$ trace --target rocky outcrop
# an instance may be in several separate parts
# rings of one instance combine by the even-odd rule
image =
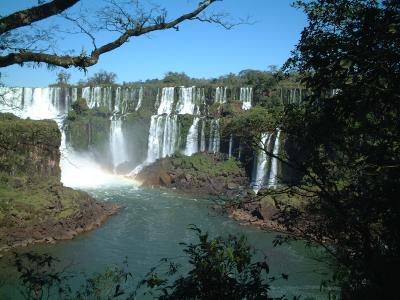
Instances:
[[[257,195],[250,195],[242,200],[239,204],[227,206],[227,211],[231,217],[239,222],[243,225],[251,225],[262,229],[293,234],[297,232],[289,232],[283,225],[278,222],[279,212],[279,208],[285,205],[289,205],[298,207],[302,205],[303,200],[296,196],[290,196],[277,190],[261,189]]]
[[[27,120],[22,120],[15,116],[7,113],[8,114],[0,114],[0,171],[10,175],[11,176],[21,174],[28,176],[54,176],[59,177],[61,173],[59,165],[60,153],[58,150],[61,139],[61,135],[56,122],[48,120],[39,121]]]
[[[172,188],[185,193],[199,195],[210,195],[226,197],[234,197],[246,195],[247,191],[248,181],[245,171],[241,167],[239,162],[233,159],[226,160],[221,154],[198,153],[191,156],[176,155],[159,160],[143,169],[135,178],[141,182],[144,186],[163,187]]]
[[[59,240],[72,238],[78,233],[92,229],[100,225],[109,216],[116,213],[119,207],[114,204],[98,202],[85,192],[77,191],[63,186],[60,181],[61,171],[59,166],[60,154],[59,150],[61,135],[56,122],[48,120],[41,121],[23,120],[11,114],[0,114],[0,251],[39,242],[52,242]]]

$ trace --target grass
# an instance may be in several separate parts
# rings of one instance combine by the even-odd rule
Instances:
[[[74,214],[79,209],[79,201],[82,197],[82,192],[65,187],[60,184],[57,177],[45,177],[38,178],[16,177],[2,176],[0,184],[0,222],[6,218],[11,216],[20,220],[27,222],[36,222],[41,219],[48,218],[57,221],[64,219]]]
[[[174,166],[186,170],[188,174],[194,175],[217,176],[228,176],[236,174],[240,171],[240,163],[232,158],[227,160],[219,161],[215,159],[211,156],[206,155],[202,153],[198,153],[191,156],[177,155],[173,161]]]

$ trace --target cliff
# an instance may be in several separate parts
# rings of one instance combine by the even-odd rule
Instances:
[[[11,114],[0,114],[0,251],[37,242],[52,242],[56,240],[72,238],[80,232],[89,230],[98,226],[110,215],[115,213],[119,209],[115,205],[99,203],[88,194],[65,187],[60,183],[61,171],[59,165],[61,135],[56,122],[49,120],[37,121],[20,119]]]

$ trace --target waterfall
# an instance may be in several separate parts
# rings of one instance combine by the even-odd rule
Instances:
[[[70,105],[77,99],[77,89],[73,87],[70,94],[69,89],[57,88],[52,87],[46,88],[9,88],[1,87],[0,92],[5,101],[0,101],[0,112],[10,112],[22,118],[41,119],[52,119],[56,121],[61,131],[61,143],[60,147],[61,157],[60,163],[61,169],[61,182],[67,186],[76,187],[96,186],[108,183],[115,179],[111,175],[105,172],[94,160],[90,153],[77,153],[66,144],[66,140],[65,133],[62,126],[66,112],[70,109]],[[90,88],[84,88],[83,92],[86,96],[90,96]]]
[[[177,115],[171,115],[174,101],[174,87],[166,87],[162,89],[160,103],[156,115],[151,116],[151,120],[148,139],[148,151],[146,160],[128,174],[132,176],[137,174],[146,166],[160,158],[172,155],[176,151],[178,139],[178,120]]]
[[[116,91],[115,92],[114,108],[113,112],[116,113],[120,111],[121,101],[121,87],[117,87]]]
[[[277,177],[278,175],[278,159],[274,157],[272,157],[271,164],[271,168],[268,183],[268,187],[276,187],[278,179]],[[272,155],[278,156],[280,148],[280,129],[277,129],[277,133],[275,139]]]
[[[219,119],[215,119],[217,120],[212,120],[210,126],[209,148],[209,152],[215,153],[219,152],[220,146],[220,135],[219,131],[220,131],[219,123]]]
[[[261,149],[258,154],[256,168],[255,177],[253,180],[252,185],[255,192],[257,192],[264,184],[268,166],[268,158],[264,150],[268,150],[268,146],[272,135],[272,133],[263,133],[261,137],[260,145],[259,145]]]
[[[120,110],[119,109],[115,104],[113,108],[112,105],[112,87],[100,87],[96,86],[98,87],[86,87],[82,88],[82,96],[86,101],[89,108],[103,107],[107,107],[108,111],[112,113],[115,108],[118,112]],[[120,90],[119,93],[120,95]]]
[[[231,158],[232,156],[233,139],[233,136],[231,133],[229,143],[229,148],[228,157]]]
[[[139,111],[137,110],[141,107],[143,98],[143,87],[140,87],[138,94],[138,101],[137,105],[135,109],[135,111]]]
[[[148,153],[147,158],[145,163],[148,164],[153,162],[158,159],[171,155],[175,152],[176,148],[178,127],[177,129],[177,116],[152,115],[151,119],[151,123],[149,132],[148,147]]]
[[[196,105],[195,103],[195,99],[194,95],[195,87],[190,87],[186,88],[182,86],[179,90],[179,97],[177,105],[177,109],[176,109],[178,114],[194,114],[195,112]]]
[[[114,169],[119,165],[124,162],[128,161],[128,157],[126,149],[125,141],[122,129],[122,120],[120,119],[114,119],[114,117],[111,121],[110,136],[110,149],[112,158],[112,162]]]
[[[253,88],[251,87],[242,87],[240,90],[240,100],[242,103],[242,108],[243,110],[247,110],[251,108],[252,106],[251,101],[252,103],[253,93]]]
[[[206,150],[205,133],[205,121],[203,118],[202,123],[201,134],[200,147],[200,151],[203,152]]]
[[[182,114],[199,115],[200,113],[200,106],[205,103],[205,97],[203,88],[189,87],[179,87],[179,96],[177,104],[176,111],[178,114]]]
[[[220,103],[222,104],[227,102],[227,87],[218,87],[216,88],[215,97],[215,103]]]
[[[159,115],[166,114],[171,114],[174,100],[174,87],[167,87],[162,89],[162,92],[160,104],[158,108],[157,114]]]
[[[157,160],[181,151],[188,156],[201,151],[207,151],[211,153],[216,153],[220,151],[221,142],[220,119],[208,119],[204,117],[205,107],[205,95],[204,88],[192,87],[166,87],[154,90],[153,99],[157,103],[154,108],[157,112],[149,119],[150,125],[147,141],[143,148],[147,147],[147,154],[139,167],[141,168]],[[144,106],[148,108],[152,107],[154,102],[150,104],[144,102],[153,91],[147,92],[145,87],[82,87],[82,97],[87,99],[88,107],[102,107],[114,114],[110,126],[110,134],[107,141],[110,152],[110,163],[115,168],[124,162],[139,163],[130,157],[128,149],[137,149],[130,144],[137,141],[134,137],[132,142],[127,140],[127,132],[123,132],[123,121],[120,116],[139,110]],[[60,87],[38,88],[13,88],[0,88],[4,101],[10,105],[9,109],[0,103],[0,110],[5,111],[10,111],[24,118],[29,117],[33,119],[53,119],[57,121],[60,127],[68,110],[81,93],[79,88],[64,88]],[[254,188],[260,188],[264,182],[268,187],[275,187],[278,182],[277,177],[279,164],[277,159],[268,157],[263,153],[259,153],[255,159],[252,184]],[[269,133],[262,136],[262,141],[269,145],[270,151],[277,155],[280,150],[280,129],[273,134]],[[239,159],[244,159],[245,152],[240,143],[231,135],[226,150],[228,158],[236,155],[239,149]],[[250,109],[253,91],[251,87],[242,87],[239,91],[243,109]],[[227,87],[216,87],[214,103],[225,103],[227,98]],[[181,118],[182,114],[192,115],[192,123],[184,126],[189,126],[187,135],[182,136],[180,132],[181,127],[177,120],[187,120],[187,116]],[[299,96],[299,90],[287,91],[283,94],[288,96],[289,101],[296,101]],[[62,132],[63,140],[62,151],[74,151],[65,144],[65,134]],[[181,150],[180,146],[186,138],[186,147]],[[94,154],[88,153],[87,159],[91,158],[94,163]],[[238,95],[231,96],[236,99]],[[130,174],[136,174],[135,170]],[[21,107],[17,111],[16,107]]]
[[[9,88],[3,87],[0,91],[3,99],[0,102],[0,111],[5,112],[10,112],[22,118],[29,118],[37,120],[42,119],[54,119],[60,124],[62,120],[61,119],[69,108],[62,107],[59,104],[61,97],[61,89],[57,88]]]
[[[187,135],[186,148],[184,152],[186,156],[187,155],[189,156],[191,155],[198,152],[198,126],[199,118],[195,117]]]

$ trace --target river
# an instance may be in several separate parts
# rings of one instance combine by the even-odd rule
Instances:
[[[128,257],[129,267],[135,278],[140,278],[154,266],[158,264],[161,258],[178,256],[182,254],[180,242],[196,242],[194,232],[188,229],[189,224],[195,224],[204,231],[208,231],[212,237],[220,235],[225,236],[229,234],[244,235],[248,238],[249,243],[268,257],[271,275],[279,275],[283,273],[289,274],[289,281],[281,280],[274,282],[272,292],[277,295],[302,295],[303,299],[311,296],[315,299],[324,299],[328,297],[319,291],[319,287],[322,277],[321,272],[327,271],[323,264],[313,259],[315,254],[302,242],[298,242],[273,248],[272,242],[276,234],[263,231],[247,226],[243,226],[226,216],[211,210],[208,206],[210,202],[206,200],[186,197],[177,195],[171,191],[166,191],[140,188],[125,180],[84,189],[101,201],[112,201],[120,204],[123,208],[119,214],[110,218],[104,225],[94,231],[85,233],[72,240],[50,245],[36,245],[23,250],[49,253],[60,259],[61,263],[70,265],[69,271],[90,273],[105,270],[106,266],[121,264],[125,257]],[[15,274],[11,276],[5,273],[10,269],[4,266],[2,274],[3,279],[8,276],[8,282],[0,289],[0,299],[19,299],[15,281]],[[5,256],[2,260],[4,265],[6,260]]]

